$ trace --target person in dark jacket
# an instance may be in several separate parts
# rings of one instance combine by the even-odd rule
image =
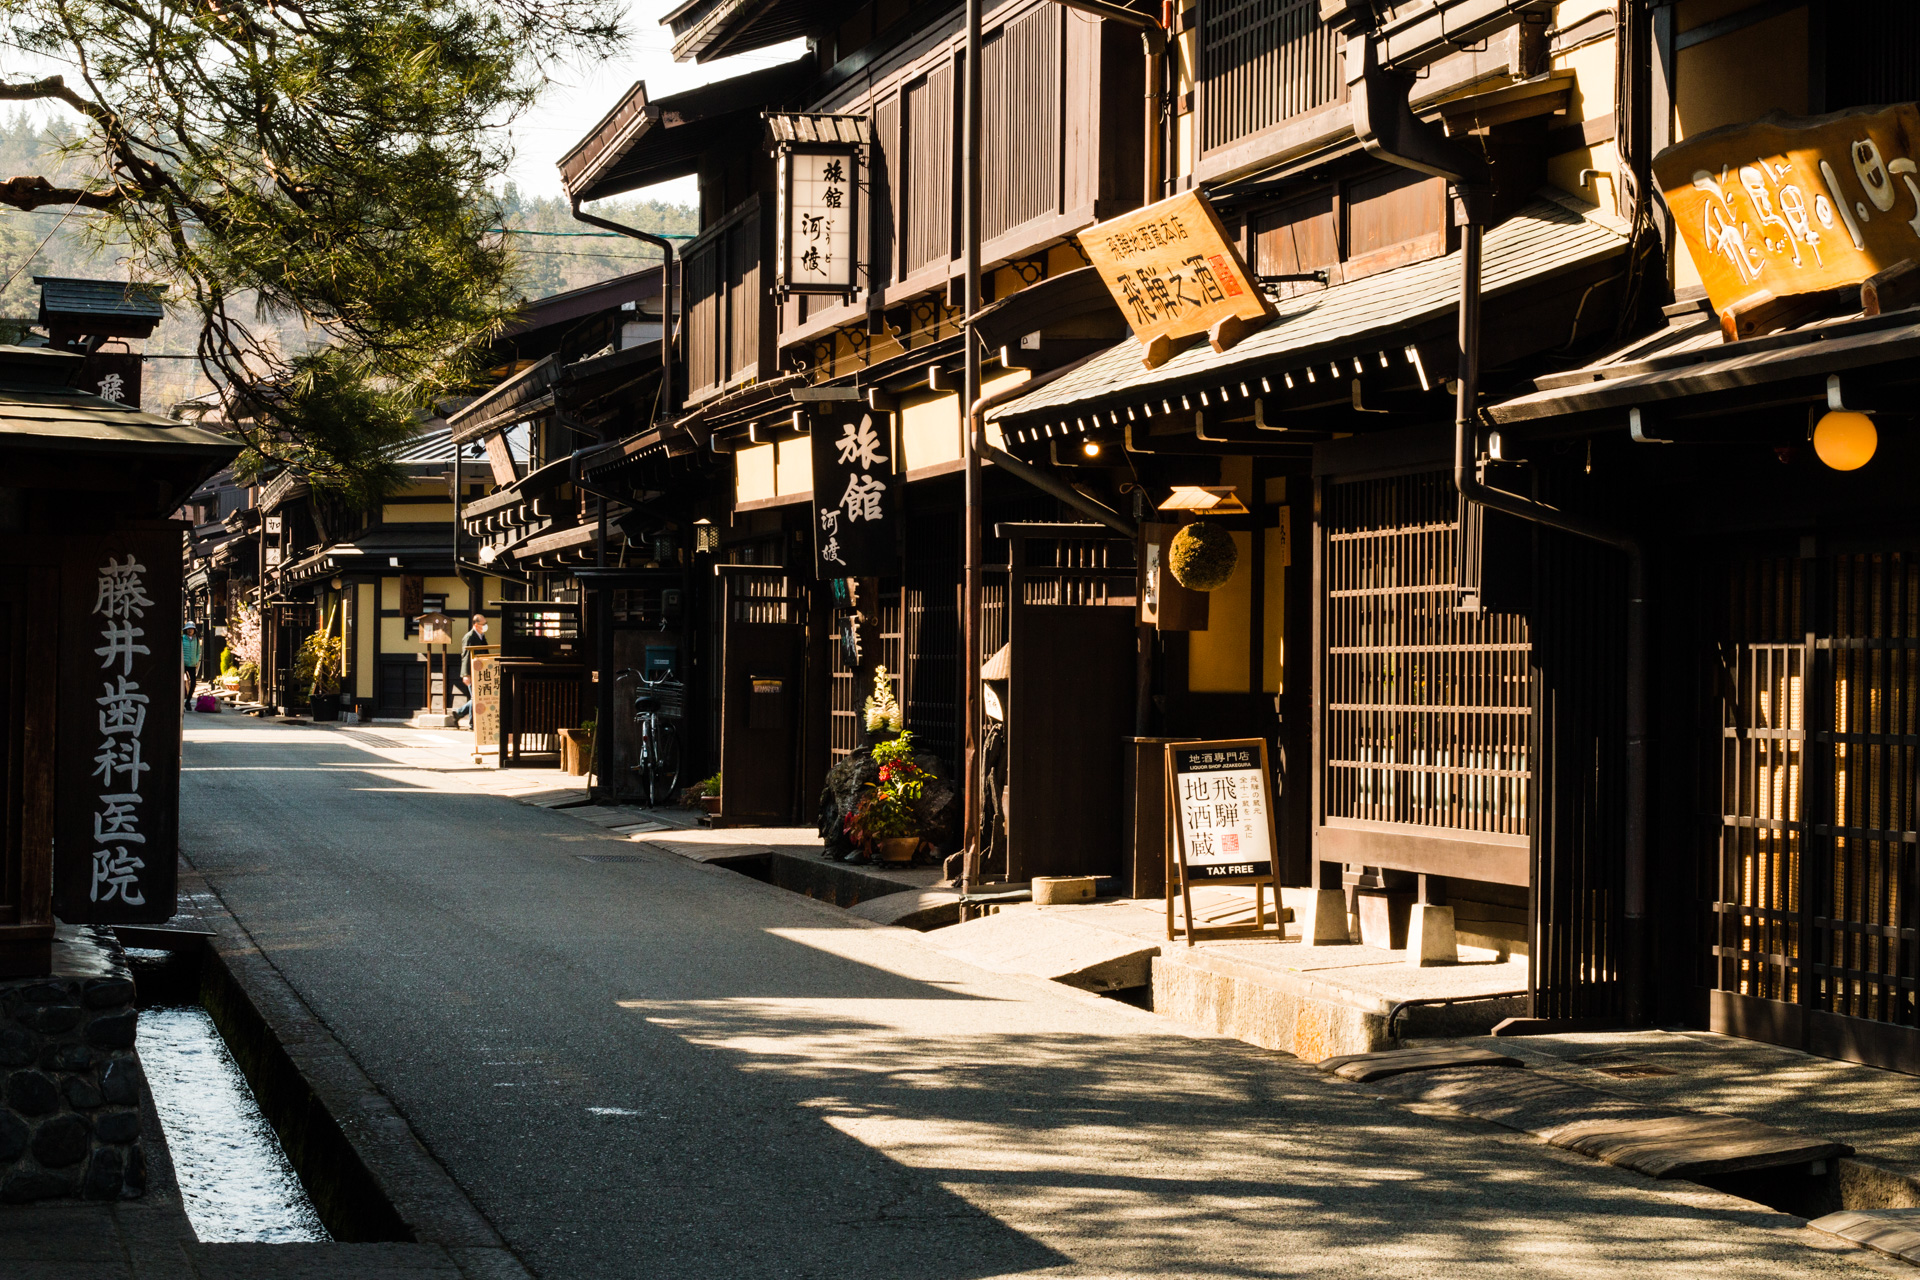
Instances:
[[[472,707],[471,687],[473,652],[476,648],[485,648],[488,642],[486,636],[488,624],[484,614],[477,613],[472,615],[470,628],[463,639],[460,673],[453,684],[466,701],[455,711],[456,723],[459,727],[469,727],[471,723]]]

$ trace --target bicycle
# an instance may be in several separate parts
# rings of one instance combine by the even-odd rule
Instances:
[[[640,780],[649,808],[658,807],[663,796],[670,799],[678,788],[681,764],[677,734],[671,718],[677,711],[681,688],[671,669],[663,669],[656,679],[631,668],[622,668],[615,673],[616,682],[637,678],[646,689],[635,694],[633,701],[633,720],[637,727],[636,761],[628,767]]]

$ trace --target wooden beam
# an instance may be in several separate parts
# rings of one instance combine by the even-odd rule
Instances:
[[[1861,308],[1867,316],[1878,316],[1884,313],[1908,308],[1920,302],[1920,263],[1912,259],[1906,259],[1869,278],[1861,286]]]
[[[1761,0],[1761,2],[1677,34],[1672,41],[1675,52],[1736,32],[1745,28],[1807,6],[1808,0]]]

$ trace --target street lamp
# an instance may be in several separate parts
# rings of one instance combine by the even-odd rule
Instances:
[[[1851,471],[1859,469],[1872,459],[1877,449],[1877,430],[1871,417],[1863,412],[1840,409],[1827,412],[1818,420],[1813,432],[1813,443],[1816,454],[1825,465],[1837,471]]]

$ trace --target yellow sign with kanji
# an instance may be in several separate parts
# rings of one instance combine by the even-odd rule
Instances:
[[[1095,225],[1077,235],[1080,244],[1139,339],[1149,350],[1149,363],[1155,363],[1156,339],[1172,341],[1207,334],[1220,350],[1273,315],[1274,310],[1242,262],[1210,204],[1197,192],[1188,192]]]
[[[1713,130],[1666,149],[1653,162],[1655,174],[1716,311],[1765,295],[1782,298],[1857,284],[1907,259],[1920,259],[1920,106],[1904,104],[1882,109],[1858,109],[1815,118],[1794,118],[1775,114],[1747,124]]]

